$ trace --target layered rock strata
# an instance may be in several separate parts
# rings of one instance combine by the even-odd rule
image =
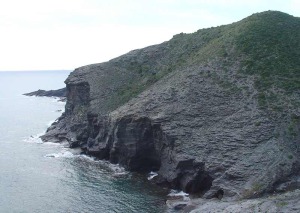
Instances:
[[[203,193],[205,198],[221,198],[232,199],[256,197],[266,192],[281,191],[288,185],[293,189],[298,187],[297,183],[289,184],[292,180],[298,180],[300,173],[299,153],[300,149],[300,110],[294,104],[300,100],[298,89],[287,93],[275,85],[267,89],[278,94],[278,102],[285,108],[281,111],[275,110],[273,102],[266,106],[260,97],[261,90],[257,85],[259,75],[250,75],[244,71],[250,68],[246,63],[249,55],[237,51],[238,46],[230,43],[223,44],[225,55],[213,52],[208,46],[217,44],[203,39],[206,30],[190,35],[178,35],[168,42],[131,52],[108,62],[81,67],[72,72],[66,81],[67,100],[65,113],[48,129],[42,140],[55,142],[68,141],[71,147],[81,147],[85,153],[124,166],[127,170],[144,172],[157,171],[159,175],[152,180],[159,184],[183,190],[190,193]],[[219,42],[230,27],[213,28],[212,32],[221,32],[215,41]],[[261,14],[263,18],[275,15],[268,12]],[[198,52],[204,57],[198,60]],[[240,27],[238,22],[231,27]],[[208,58],[202,54],[210,54]]]

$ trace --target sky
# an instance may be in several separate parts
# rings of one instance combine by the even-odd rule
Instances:
[[[173,35],[183,32],[191,33],[203,28],[228,24],[238,21],[254,13],[269,10],[278,10],[294,16],[300,17],[300,0],[167,0],[25,0],[0,0],[0,71],[29,70],[71,70],[84,65],[103,62],[123,54],[131,50],[145,47],[151,45],[161,43],[172,38]]]

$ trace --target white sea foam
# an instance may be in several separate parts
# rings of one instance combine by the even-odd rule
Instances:
[[[112,164],[110,163],[108,164],[110,169],[112,170],[113,174],[113,176],[121,176],[126,175],[128,174],[128,170],[127,172],[124,167],[122,167],[118,164]]]
[[[40,133],[38,134],[29,136],[31,137],[25,138],[23,140],[24,142],[33,143],[39,143],[39,144],[43,143],[41,139],[40,140],[40,136],[41,136],[45,133]]]
[[[96,158],[91,157],[83,155],[80,156],[85,156],[85,158],[89,159],[101,164],[103,166],[108,170],[114,174],[111,174],[115,177],[122,176],[129,174],[129,172],[125,170],[126,169],[118,164],[113,164],[108,161],[100,160],[96,160]]]
[[[157,176],[159,174],[157,173],[152,171],[148,174],[148,178],[146,179],[150,180]]]
[[[83,154],[81,154],[77,156],[79,157],[86,160],[94,162],[97,162],[96,158],[94,157]]]
[[[189,195],[189,194],[182,191],[175,190],[171,190],[171,192],[167,195],[170,197],[182,197],[183,200],[186,201],[190,200]]]
[[[52,120],[47,123],[47,127],[50,127],[52,124],[53,123],[57,120]]]
[[[93,162],[99,163],[100,164],[113,173],[114,177],[115,176],[125,175],[128,174],[124,167],[123,167],[118,164],[113,164],[108,161],[102,160],[98,160],[96,157],[90,156],[83,154],[78,154],[74,156]]]
[[[46,145],[53,146],[64,146],[60,143],[50,142],[45,142],[42,144]]]
[[[64,152],[57,153],[53,153],[45,155],[45,157],[50,158],[73,158],[75,156],[72,152],[68,151],[64,151]]]
[[[109,171],[112,173],[112,176],[117,177],[127,175],[129,174],[129,172],[125,170],[126,169],[118,164],[113,164],[108,161],[100,160],[94,157],[83,154],[80,154],[81,150],[79,149],[71,149],[67,147],[63,147],[61,152],[57,153],[51,153],[44,156],[44,157],[49,158],[78,158],[95,163],[99,163]],[[46,143],[50,145],[56,143],[47,142]],[[63,144],[59,144],[57,145],[61,145]]]

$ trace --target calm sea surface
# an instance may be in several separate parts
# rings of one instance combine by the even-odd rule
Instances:
[[[126,173],[122,168],[78,154],[78,150],[71,150],[62,144],[42,143],[38,138],[55,119],[59,117],[64,109],[64,103],[60,102],[53,98],[39,97],[26,97],[21,94],[39,89],[58,89],[64,87],[64,81],[70,72],[64,71],[46,71],[42,72],[0,72],[0,203],[0,213],[7,213],[14,212],[19,213],[45,213],[49,212],[59,213],[100,212],[165,212],[165,196],[168,192],[150,183],[147,178],[139,175]]]

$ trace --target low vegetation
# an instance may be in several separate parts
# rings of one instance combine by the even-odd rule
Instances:
[[[241,61],[240,70],[241,75],[253,75],[255,78],[255,87],[258,92],[256,97],[259,105],[263,108],[267,108],[274,111],[283,111],[285,106],[280,98],[300,91],[300,19],[281,12],[268,11],[261,13],[255,14],[238,22],[229,25],[199,30],[197,32],[190,34],[181,33],[174,36],[171,40],[160,45],[155,46],[146,54],[147,48],[140,50],[136,56],[130,58],[130,61],[124,61],[123,66],[138,73],[137,79],[135,79],[119,93],[122,103],[126,102],[172,71],[202,64],[207,64],[212,60],[216,59],[225,61],[220,69],[224,70],[229,69],[231,65],[237,61]],[[228,86],[232,83],[223,81],[222,84]],[[299,103],[290,103],[293,105],[299,105]]]

